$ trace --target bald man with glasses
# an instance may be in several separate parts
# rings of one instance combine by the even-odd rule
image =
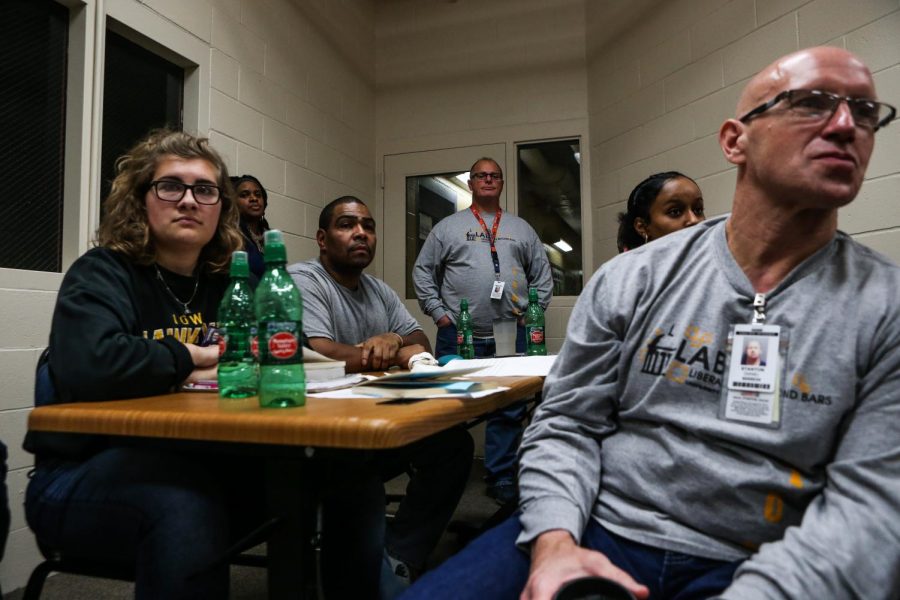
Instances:
[[[733,212],[616,257],[601,267],[579,298],[569,322],[566,340],[544,388],[544,399],[523,439],[520,461],[521,513],[478,539],[408,592],[407,598],[503,598],[548,599],[568,580],[591,575],[612,579],[637,598],[842,598],[895,599],[900,591],[900,302],[900,268],[837,229],[837,211],[858,196],[877,132],[895,117],[895,108],[877,100],[872,74],[856,56],[838,47],[818,47],[784,56],[751,79],[741,96],[735,115],[721,126],[718,141],[727,160],[738,167]],[[741,354],[750,339],[757,340],[767,357],[766,364],[741,364]]]

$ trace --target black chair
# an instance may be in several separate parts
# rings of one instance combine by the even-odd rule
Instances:
[[[124,566],[111,564],[96,560],[67,556],[38,541],[39,550],[45,559],[31,572],[22,600],[39,600],[47,576],[54,572],[131,582],[135,580],[134,566]],[[230,547],[222,556],[206,568],[213,569],[225,564],[266,568],[267,564],[266,555],[248,554],[248,550],[264,542],[273,528],[278,524],[278,519],[274,518],[269,520]]]

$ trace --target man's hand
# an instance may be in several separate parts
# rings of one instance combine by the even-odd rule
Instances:
[[[403,342],[402,338],[397,334],[391,332],[387,332],[367,339],[361,343],[356,345],[362,349],[361,358],[361,363],[364,368],[376,370],[388,368],[394,364],[394,360],[402,346]]]
[[[436,322],[437,327],[440,328],[446,327],[453,324],[450,318],[445,314]]]
[[[568,532],[563,530],[552,530],[542,534],[533,542],[531,567],[528,581],[519,600],[539,600],[550,599],[565,582],[581,577],[590,576],[598,576],[613,580],[624,586],[640,600],[649,598],[649,589],[639,584],[629,575],[611,563],[604,554],[578,546]]]
[[[215,367],[218,363],[219,349],[219,345],[203,346],[199,346],[195,344],[185,343],[184,345],[190,353],[193,364],[197,368]]]

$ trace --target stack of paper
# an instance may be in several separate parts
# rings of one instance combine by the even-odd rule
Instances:
[[[307,382],[329,381],[344,378],[346,363],[342,361],[335,360],[306,347],[303,347],[303,359]]]
[[[385,375],[356,386],[351,391],[355,394],[391,398],[407,398],[411,399],[441,397],[470,397],[483,395],[504,389],[494,383],[459,379],[459,375],[464,375],[475,371],[478,367],[460,365],[441,367],[429,366],[416,368],[412,371]]]

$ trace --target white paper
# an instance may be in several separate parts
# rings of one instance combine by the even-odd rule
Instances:
[[[351,387],[365,380],[363,376],[359,374],[348,374],[346,376],[334,379],[315,381],[306,381],[306,390],[308,395],[321,391],[332,390]]]
[[[342,399],[352,398],[397,399],[389,396],[384,397],[371,395],[365,396],[357,393],[353,393],[351,389],[341,389],[326,392],[312,393],[308,394],[309,397],[321,398]],[[510,389],[502,386],[465,394],[449,394],[437,397],[424,399],[423,400],[450,398],[470,398],[474,399],[484,397]],[[403,400],[413,400],[410,397]]]
[[[556,358],[556,354],[546,356],[522,356],[484,359],[461,360],[457,359],[448,364],[448,366],[456,364],[481,368],[477,371],[467,374],[467,377],[505,376],[547,376]]]

